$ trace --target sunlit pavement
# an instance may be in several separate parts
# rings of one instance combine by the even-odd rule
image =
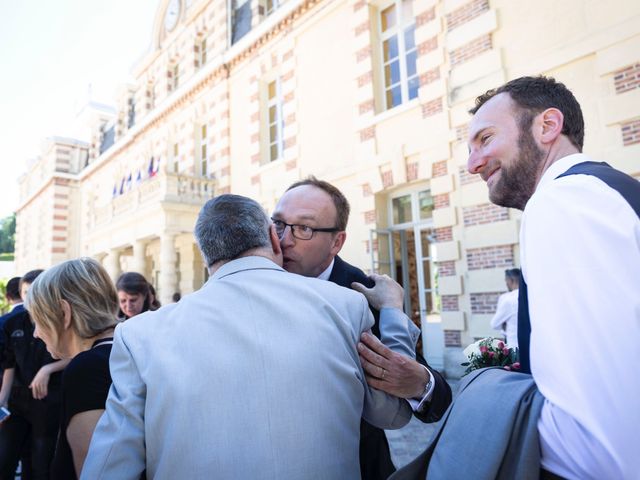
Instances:
[[[397,468],[402,467],[414,459],[425,449],[429,442],[439,423],[431,424],[425,424],[413,416],[410,423],[401,429],[397,430],[388,430],[386,433],[390,446],[392,459]],[[455,395],[457,390],[458,380],[449,382]]]

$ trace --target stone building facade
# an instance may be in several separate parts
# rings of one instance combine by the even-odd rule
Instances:
[[[201,204],[213,195],[230,192],[254,197],[270,212],[287,185],[311,173],[333,183],[345,193],[353,207],[343,257],[365,269],[393,274],[406,288],[406,309],[423,328],[426,356],[433,366],[443,367],[449,352],[491,332],[489,325],[499,294],[505,291],[503,269],[519,265],[518,233],[520,213],[489,204],[485,183],[466,172],[468,110],[478,94],[523,74],[547,74],[567,83],[583,106],[587,126],[585,151],[633,175],[640,177],[640,3],[629,0],[516,2],[504,0],[162,0],[156,13],[151,49],[134,69],[135,84],[123,86],[112,109],[88,105],[86,139],[51,139],[21,181],[21,202],[17,218],[17,269],[21,272],[83,254],[101,259],[113,277],[126,270],[142,271],[154,284],[165,303],[175,291],[187,294],[200,286],[207,277],[191,233]]]

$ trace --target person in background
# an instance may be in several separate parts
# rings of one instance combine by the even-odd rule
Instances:
[[[46,345],[39,339],[33,337],[33,324],[28,313],[25,309],[7,320],[3,327],[4,334],[7,341],[2,353],[3,381],[0,391],[0,406],[8,407],[12,414],[0,424],[0,479],[13,479],[18,462],[22,457],[23,477],[33,479],[49,479],[49,471],[59,425],[60,401],[60,372],[68,365],[68,360],[56,360],[47,352]],[[25,274],[20,281],[21,298],[25,298],[30,287],[42,270],[34,270]]]
[[[61,392],[62,410],[59,435],[52,465],[52,477],[58,479],[77,478],[80,474],[95,426],[103,412],[111,383],[109,364],[114,328],[118,321],[118,301],[114,285],[104,268],[94,259],[82,258],[64,262],[46,271],[34,282],[25,301],[25,305],[35,324],[34,337],[42,339],[51,355],[56,358],[71,359],[63,373]]]
[[[6,301],[10,307],[10,311],[0,317],[0,359],[6,340],[3,333],[3,326],[10,317],[24,310],[20,293],[20,277],[13,277],[7,282],[5,290],[5,297]],[[2,373],[2,368],[0,365],[0,376]],[[0,377],[0,385],[2,384],[2,380]]]
[[[126,272],[119,277],[116,283],[116,287],[120,310],[119,317],[126,320],[139,314],[151,310],[156,310],[152,306],[152,299],[150,285],[147,281],[144,276],[136,272]]]
[[[521,272],[519,268],[514,268],[505,270],[505,281],[508,291],[499,297],[495,314],[491,321],[491,327],[502,332],[506,339],[506,342],[509,347],[518,347],[517,329],[518,315],[518,287],[521,276]]]

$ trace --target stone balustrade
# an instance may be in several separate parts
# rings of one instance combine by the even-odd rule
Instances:
[[[206,201],[214,196],[216,180],[212,179],[169,173],[161,173],[134,186],[128,191],[115,197],[105,205],[95,207],[90,214],[92,226],[98,226],[103,225],[124,215],[130,215],[143,207],[151,204],[170,203],[197,205],[203,205]]]

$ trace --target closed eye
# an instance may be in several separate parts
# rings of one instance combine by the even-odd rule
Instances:
[[[309,233],[312,231],[312,228],[306,225],[295,225],[296,229],[298,229],[300,232]]]

